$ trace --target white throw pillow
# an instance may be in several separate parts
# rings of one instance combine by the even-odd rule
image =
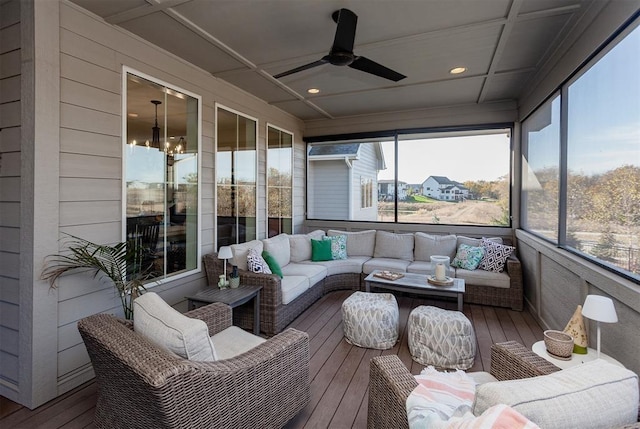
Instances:
[[[249,271],[256,273],[272,274],[271,270],[267,263],[261,255],[257,253],[255,249],[250,249],[247,256],[247,267]]]
[[[208,332],[208,326],[204,321],[187,317],[173,308],[154,292],[147,292],[134,300],[134,331],[143,336],[161,348],[168,350],[186,359],[197,361],[213,361],[217,359],[214,347]]]

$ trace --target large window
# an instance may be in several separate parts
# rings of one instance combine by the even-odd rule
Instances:
[[[618,271],[636,280],[640,279],[640,131],[640,30],[637,22],[601,52],[574,77],[563,86],[561,96],[566,107],[559,119],[566,124],[566,132],[559,141],[566,155],[554,162],[549,155],[543,154],[544,144],[537,149],[529,143],[529,152],[549,160],[549,165],[560,165],[560,181],[565,184],[559,198],[558,241],[560,245],[573,250],[602,265]],[[546,115],[547,103],[524,122],[524,129],[533,128],[528,124],[535,123],[537,115]],[[529,222],[524,226],[533,232],[549,237],[537,224]],[[534,203],[534,197],[529,193],[524,208]]]
[[[351,220],[432,224],[479,225],[510,226],[510,181],[511,128],[499,127],[487,129],[398,133],[394,137],[311,142],[308,151],[308,191],[309,219]]]
[[[555,242],[558,240],[559,181],[560,175],[559,166],[560,144],[560,96],[556,95],[549,100],[523,123],[522,132],[522,201],[523,205],[522,216],[522,226]]]
[[[293,178],[293,134],[267,124],[267,201],[268,223],[268,238],[282,233],[292,234]]]
[[[256,238],[257,163],[256,147],[257,139],[257,120],[218,106],[216,111],[217,115],[217,150],[216,154],[217,212],[217,247],[249,241]]]
[[[126,139],[124,153],[126,202],[125,206],[126,234],[128,242],[137,244],[138,255],[135,269],[144,271],[156,279],[187,272],[199,268],[199,198],[200,98],[133,73],[126,72]]]

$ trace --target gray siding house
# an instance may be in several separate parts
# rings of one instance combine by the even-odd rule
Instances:
[[[353,144],[324,144],[311,146],[308,153],[308,175],[309,179],[308,188],[308,211],[309,217],[315,219],[360,220],[377,221],[378,183],[377,176],[379,171],[385,169],[384,156],[379,143],[355,143]]]
[[[423,195],[436,199],[444,201],[459,201],[468,198],[469,190],[465,186],[458,182],[453,181],[446,177],[442,176],[430,176],[422,183],[422,191]]]

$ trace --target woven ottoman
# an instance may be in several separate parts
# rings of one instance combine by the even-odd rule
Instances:
[[[430,306],[419,306],[410,313],[408,323],[408,344],[413,360],[425,366],[432,365],[437,367],[466,370],[473,365],[476,349],[476,341],[474,331],[470,321],[462,312],[452,311]]]
[[[344,335],[348,343],[361,347],[377,349],[387,349],[393,347],[397,341],[399,328],[399,312],[397,302],[394,296],[388,293],[371,293],[356,291],[342,303],[342,314]]]

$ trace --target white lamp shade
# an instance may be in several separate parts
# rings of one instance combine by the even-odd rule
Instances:
[[[231,259],[233,256],[233,254],[230,246],[221,246],[218,252],[218,258],[221,259]]]
[[[582,310],[582,315],[592,320],[607,323],[616,323],[618,320],[613,301],[609,298],[597,295],[587,295]]]

